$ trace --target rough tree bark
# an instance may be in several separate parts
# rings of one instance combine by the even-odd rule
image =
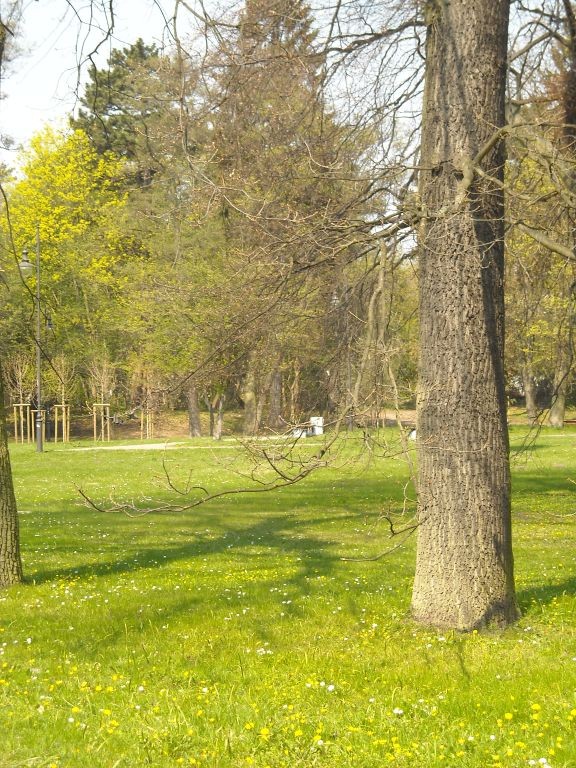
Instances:
[[[215,420],[215,416],[213,404],[212,400],[209,396],[205,394],[204,397],[204,401],[206,405],[209,415],[209,436],[214,437]]]
[[[220,440],[223,433],[223,422],[225,398],[225,394],[220,394],[214,399],[212,404],[214,413],[215,410],[217,414],[212,434],[213,440]]]
[[[293,369],[292,380],[289,389],[289,419],[291,424],[296,424],[299,418],[300,378],[300,361],[297,359],[293,361]]]
[[[190,437],[200,437],[202,434],[198,397],[198,393],[195,385],[189,382],[186,391],[186,396],[188,415],[189,433]]]
[[[571,338],[562,338],[559,342],[557,356],[558,358],[554,375],[552,403],[550,407],[548,419],[550,426],[557,428],[563,428],[566,408],[566,401],[569,378],[572,367],[572,363]]]
[[[247,369],[243,384],[241,395],[244,405],[243,432],[244,436],[251,436],[256,434],[258,427],[257,405],[256,384],[255,367],[256,361],[252,352],[249,357]]]
[[[2,376],[0,374],[0,587],[6,587],[22,581],[22,569],[19,545],[19,528],[17,511],[12,479],[10,459],[8,449],[3,384]]]
[[[562,105],[564,113],[564,122],[562,134],[562,144],[567,157],[573,162],[576,157],[576,19],[571,0],[563,0],[565,15],[565,27],[564,48],[567,61],[564,82]],[[554,392],[549,415],[549,425],[561,429],[564,425],[567,392],[573,361],[573,339],[572,327],[574,307],[573,302],[573,286],[569,290],[570,301],[565,328],[559,327],[558,334],[557,360],[554,376]],[[570,248],[576,253],[576,222],[573,215],[568,211],[570,230]],[[576,190],[576,178],[573,171],[569,176],[571,191]]]
[[[204,401],[207,407],[209,414],[209,435],[215,440],[220,440],[223,432],[223,424],[225,397],[225,394],[216,393],[211,399],[206,393],[204,396]]]
[[[279,364],[274,367],[271,377],[269,392],[269,404],[268,427],[275,431],[279,431],[282,427],[282,373]]]
[[[537,420],[538,414],[537,392],[537,388],[535,380],[529,365],[527,362],[522,367],[521,373],[523,386],[525,397],[526,416],[529,424],[533,424]]]
[[[503,180],[504,150],[494,133],[504,124],[505,71],[507,54],[508,0],[428,0],[426,7],[427,38],[420,191],[423,214],[420,256],[420,378],[418,403],[419,515],[417,561],[411,612],[417,621],[430,625],[466,630],[490,624],[504,626],[519,616],[514,591],[511,537],[509,457],[503,359],[504,304],[503,299],[503,196],[498,184],[492,184],[473,172],[474,161],[490,176]]]

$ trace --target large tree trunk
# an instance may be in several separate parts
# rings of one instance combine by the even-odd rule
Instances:
[[[549,412],[548,420],[551,427],[562,429],[564,424],[566,405],[566,400],[565,385],[563,384],[557,386]]]
[[[526,415],[528,422],[532,424],[537,420],[538,416],[537,389],[535,380],[529,365],[527,363],[522,366],[521,375],[525,398]]]
[[[269,413],[271,408],[272,386],[273,378],[275,374],[275,367],[273,367],[260,382],[260,391],[257,395],[256,400],[256,417],[255,421],[254,434],[258,434],[262,425],[265,407],[268,405]],[[271,426],[269,422],[267,426]]]
[[[293,372],[292,381],[289,387],[289,420],[291,424],[296,424],[300,416],[299,400],[300,394],[300,361],[296,359],[293,363]]]
[[[556,363],[554,374],[554,391],[548,419],[550,426],[560,428],[564,427],[564,418],[566,414],[566,396],[569,378],[574,356],[573,349],[572,319],[574,315],[574,290],[572,286],[568,291],[568,304],[566,322],[558,328],[558,345]],[[564,109],[563,144],[569,161],[573,162],[576,156],[576,18],[571,0],[564,0],[564,10],[566,14],[566,53],[568,58],[562,98],[562,105]],[[576,250],[576,222],[573,215],[569,215],[572,252]],[[572,193],[576,188],[576,177],[573,170],[568,175]]]
[[[215,422],[215,417],[213,404],[211,398],[205,394],[204,397],[204,401],[206,405],[209,415],[209,436],[214,438]]]
[[[242,400],[244,404],[244,414],[242,431],[245,436],[250,436],[256,434],[258,427],[257,400],[256,389],[255,362],[251,354],[248,361],[248,366],[244,380],[241,395]]]
[[[564,424],[566,405],[566,399],[568,384],[572,363],[571,355],[567,342],[560,352],[554,377],[554,388],[550,410],[548,419],[551,426],[557,428],[563,428]]]
[[[5,587],[22,581],[22,569],[19,545],[19,528],[16,504],[13,486],[9,453],[8,449],[4,402],[4,397],[2,376],[0,374],[0,587]]]
[[[490,176],[502,181],[504,157],[501,141],[487,145],[504,121],[505,71],[507,52],[508,0],[428,0],[427,7],[426,75],[420,185],[423,214],[420,265],[420,376],[418,406],[419,493],[417,561],[412,603],[413,617],[423,624],[466,630],[489,624],[504,626],[519,616],[514,593],[510,508],[510,483],[503,359],[504,318],[503,285],[503,197],[499,185],[480,180],[471,168],[474,157]]]
[[[282,373],[278,364],[274,369],[271,378],[269,393],[269,403],[268,426],[271,430],[278,431],[282,428]]]
[[[186,398],[188,413],[189,433],[190,437],[200,437],[202,433],[201,429],[200,412],[198,400],[198,393],[195,384],[189,383],[186,389]]]
[[[217,416],[216,421],[214,427],[212,436],[214,440],[220,440],[222,436],[223,430],[223,419],[225,399],[225,395],[221,395],[217,396],[213,402],[213,410],[217,410]]]
[[[563,97],[565,120],[563,128],[563,146],[568,156],[569,160],[573,161],[576,155],[576,17],[570,0],[564,0],[563,4],[566,15],[566,43],[567,63]],[[549,422],[552,427],[560,428],[564,427],[567,387],[573,361],[572,319],[574,311],[573,303],[574,299],[573,289],[569,288],[568,297],[567,323],[563,323],[558,331],[558,347],[556,367],[554,375],[554,389],[549,416]],[[576,251],[576,223],[573,216],[569,215],[571,230],[571,249]],[[572,191],[576,186],[576,178],[571,173]]]

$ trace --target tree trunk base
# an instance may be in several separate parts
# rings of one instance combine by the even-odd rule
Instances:
[[[465,611],[448,612],[443,608],[435,609],[429,606],[423,606],[419,608],[412,606],[411,611],[411,617],[416,623],[426,626],[444,630],[451,629],[461,632],[467,632],[484,629],[503,629],[515,623],[520,617],[520,612],[515,600],[497,602],[477,611],[472,611],[468,604]]]

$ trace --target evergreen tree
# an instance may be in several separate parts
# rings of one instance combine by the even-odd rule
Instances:
[[[134,44],[121,50],[113,50],[106,68],[98,69],[93,63],[88,72],[89,80],[80,101],[82,105],[76,118],[71,119],[71,127],[83,130],[89,137],[99,153],[110,151],[123,158],[133,161],[137,156],[139,144],[147,134],[149,119],[160,110],[159,94],[143,92],[143,85],[147,77],[156,80],[161,61],[155,45],[147,45],[139,38]]]
[[[89,69],[89,80],[81,100],[82,107],[77,117],[71,119],[71,127],[81,129],[88,135],[96,151],[101,154],[110,151],[126,161],[125,174],[128,186],[148,186],[156,174],[172,163],[175,157],[182,156],[182,152],[193,153],[194,147],[188,139],[186,125],[186,106],[182,98],[182,89],[188,88],[191,71],[168,56],[161,55],[155,46],[146,44],[140,39],[132,45],[121,50],[113,50],[106,68],[100,70],[93,66]]]

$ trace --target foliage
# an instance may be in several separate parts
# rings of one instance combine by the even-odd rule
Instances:
[[[563,353],[570,341],[574,310],[573,301],[573,288],[576,277],[574,263],[534,240],[524,228],[545,232],[550,239],[563,243],[570,242],[572,235],[572,213],[557,185],[557,178],[567,161],[557,155],[551,168],[550,158],[539,157],[535,148],[538,142],[554,142],[554,129],[536,131],[531,127],[518,131],[509,143],[508,184],[510,191],[508,203],[508,217],[512,223],[506,240],[507,254],[506,271],[507,283],[507,346],[506,351],[509,380],[522,380],[525,388],[530,387],[530,378],[536,383],[547,383],[551,392],[557,368],[565,362]],[[529,205],[525,205],[527,200],[534,201]]]
[[[111,364],[115,369],[114,398],[120,408],[161,407],[189,395],[190,386],[206,403],[225,395],[229,404],[255,402],[252,430],[307,419],[312,411],[340,409],[348,401],[348,372],[361,370],[363,322],[369,305],[369,291],[357,284],[376,251],[368,217],[381,200],[356,173],[375,135],[340,122],[322,90],[323,55],[319,55],[312,11],[301,1],[251,0],[235,14],[237,23],[220,36],[218,48],[199,65],[180,48],[167,54],[142,41],[112,52],[105,68],[92,65],[78,115],[70,119],[74,132],[66,138],[47,131],[34,139],[22,180],[10,195],[16,245],[33,243],[36,219],[41,221],[43,299],[56,331],[47,340],[46,358],[65,353],[80,378],[79,399],[93,388],[89,371]],[[28,315],[8,312],[4,337],[14,349],[30,324]],[[371,370],[378,377],[386,365],[381,349],[372,359]],[[414,361],[403,366],[410,389],[414,376]],[[13,308],[22,305],[21,292],[16,292]],[[90,334],[88,349],[81,338]]]
[[[170,102],[160,92],[162,67],[166,59],[161,57],[155,45],[147,45],[140,39],[132,45],[121,50],[113,49],[106,69],[100,70],[93,64],[89,67],[88,80],[77,117],[71,119],[72,127],[84,131],[90,138],[93,146],[100,155],[109,152],[131,161],[137,160],[146,144],[152,121],[161,119]]]
[[[11,209],[13,233],[17,245],[23,246],[34,242],[36,223],[40,224],[41,241],[46,242],[48,263],[55,258],[56,248],[63,243],[85,236],[90,227],[103,221],[109,209],[121,205],[123,200],[115,195],[121,166],[119,162],[112,154],[98,155],[90,145],[87,135],[79,130],[72,133],[59,132],[47,126],[43,131],[33,137],[23,159],[22,173],[24,178],[17,183],[11,197]],[[102,266],[98,263],[92,267],[95,272]]]
[[[108,145],[103,131],[117,142],[116,151],[125,159],[123,185],[127,192],[126,205],[118,222],[121,247],[131,256],[117,272],[127,287],[118,298],[117,310],[131,341],[124,350],[122,362],[128,404],[156,408],[180,398],[195,370],[194,382],[199,391],[227,377],[220,372],[230,356],[232,326],[224,293],[233,266],[223,258],[222,219],[209,200],[214,193],[206,176],[208,161],[203,147],[210,142],[210,129],[199,105],[201,93],[193,69],[176,56],[160,55],[155,48],[138,41],[132,46],[112,53],[107,70],[91,70],[91,80],[83,100],[85,108],[74,123],[84,126],[94,146],[102,153]]]
[[[261,423],[277,428],[275,399],[282,388],[285,420],[306,419],[312,408],[333,412],[348,404],[345,380],[354,348],[349,334],[341,334],[345,325],[350,330],[352,307],[350,300],[354,268],[349,266],[372,249],[364,216],[368,213],[361,197],[366,188],[355,173],[369,137],[356,133],[354,138],[329,107],[322,88],[321,72],[326,59],[318,52],[312,14],[308,6],[300,1],[285,3],[264,0],[248,2],[208,63],[212,81],[213,100],[218,106],[214,113],[214,162],[211,169],[221,200],[228,250],[244,263],[248,290],[241,293],[241,302],[254,318],[244,359],[241,395],[246,411],[246,432],[257,431]],[[366,308],[354,303],[360,317]]]
[[[15,184],[10,196],[10,235],[17,253],[26,248],[34,260],[36,253],[36,233],[38,233],[41,264],[41,299],[46,321],[54,328],[55,336],[45,336],[49,354],[86,352],[86,348],[100,344],[109,328],[114,326],[114,300],[123,283],[118,278],[115,271],[124,254],[116,247],[115,217],[124,204],[123,194],[118,189],[119,161],[110,154],[99,156],[90,145],[87,136],[81,131],[66,133],[47,128],[32,139],[23,168],[23,178]],[[14,302],[27,306],[32,315],[31,296],[26,302],[23,286],[15,283]],[[29,290],[35,291],[33,279]],[[5,322],[10,325],[9,315]]]

